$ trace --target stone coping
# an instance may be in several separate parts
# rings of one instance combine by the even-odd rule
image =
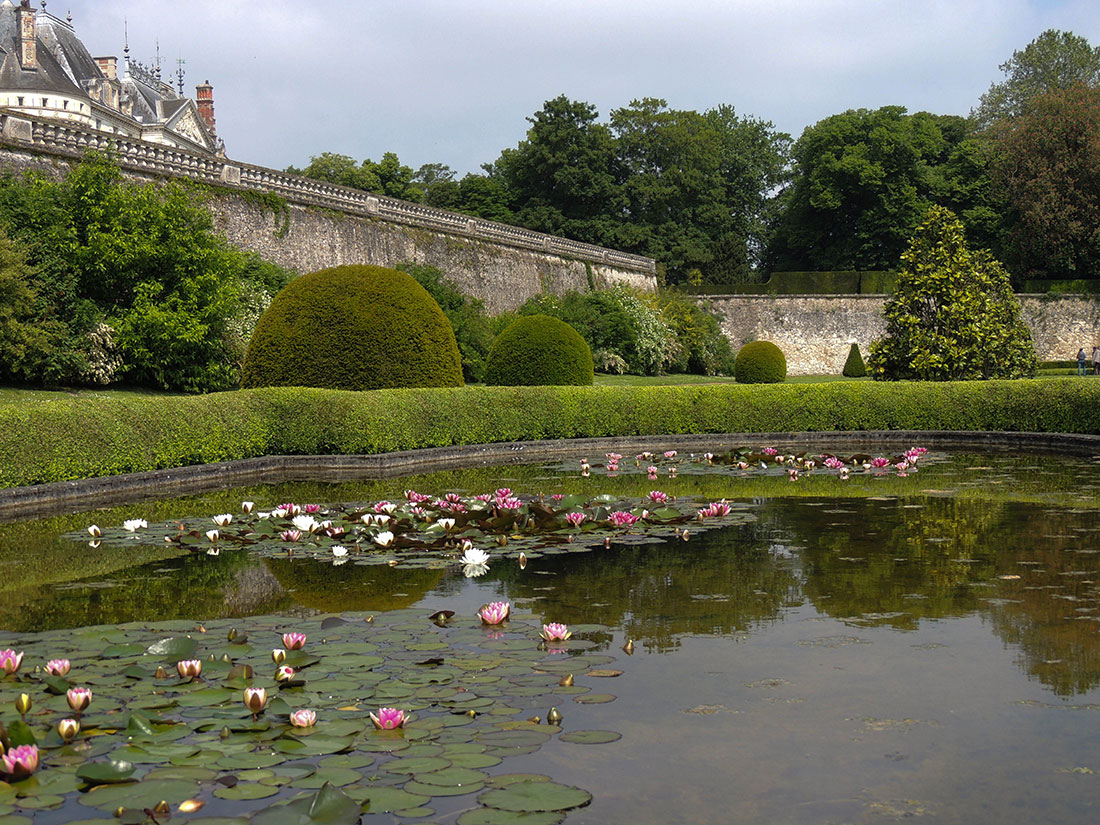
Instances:
[[[85,510],[143,500],[174,497],[245,485],[302,480],[339,481],[388,479],[437,470],[529,463],[590,455],[597,458],[610,451],[630,452],[675,450],[693,452],[766,444],[786,449],[903,449],[917,445],[938,449],[972,449],[1001,452],[1025,451],[1100,457],[1100,435],[1020,432],[880,431],[693,434],[529,441],[457,446],[365,455],[301,456],[272,456],[5,489],[0,491],[0,521],[12,521]]]

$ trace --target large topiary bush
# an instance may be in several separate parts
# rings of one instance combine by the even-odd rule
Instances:
[[[860,377],[865,377],[867,374],[866,366],[859,349],[858,344],[853,342],[842,371],[843,376],[855,378]]]
[[[437,303],[411,276],[396,270],[373,266],[359,265],[326,269],[296,278],[278,294],[258,322],[247,351],[242,372],[242,387],[305,386],[355,390],[407,387],[447,387],[463,385],[461,360],[453,329]]]
[[[1019,303],[1011,288],[1007,271],[987,250],[971,250],[966,242],[963,225],[949,209],[933,206],[903,255],[894,292],[884,307],[886,327],[884,336],[871,344],[868,366],[874,378],[892,380],[964,380],[1034,376],[1037,362],[1029,329],[1023,322]]]
[[[743,346],[737,354],[734,368],[735,378],[738,383],[782,383],[785,379],[787,370],[785,356],[779,347],[769,341],[754,341]]]
[[[524,386],[547,385],[592,385],[594,377],[592,353],[587,343],[575,329],[559,319],[545,315],[527,315],[520,317],[500,333],[489,352],[486,365],[486,383],[492,385]]]

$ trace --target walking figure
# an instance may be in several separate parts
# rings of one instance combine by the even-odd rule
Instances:
[[[1077,371],[1077,376],[1083,376],[1087,374],[1086,369],[1087,356],[1082,346],[1077,355],[1077,360],[1078,364]]]

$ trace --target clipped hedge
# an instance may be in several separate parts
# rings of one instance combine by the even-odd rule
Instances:
[[[280,292],[258,321],[243,364],[241,382],[243,387],[301,386],[356,390],[404,387],[450,387],[463,385],[461,359],[453,328],[434,298],[407,273],[376,266],[351,265],[326,269],[298,277]]]
[[[584,386],[593,384],[594,372],[592,353],[587,343],[574,328],[560,319],[542,314],[520,316],[499,334],[490,349],[486,361],[485,384],[500,386]]]
[[[369,454],[428,447],[552,438],[605,437],[691,433],[895,430],[1019,431],[1100,434],[1100,382],[1069,377],[1038,380],[928,383],[920,382],[630,387],[483,387],[385,390],[363,393],[314,389],[270,388],[196,396],[154,396],[122,399],[83,397],[0,405],[0,486],[9,487],[269,455]]]
[[[744,384],[781,383],[785,380],[787,369],[785,357],[781,349],[770,341],[754,341],[745,345],[738,351],[734,367],[734,374],[737,382]]]

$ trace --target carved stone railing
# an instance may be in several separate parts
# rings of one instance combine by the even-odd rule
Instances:
[[[180,177],[236,189],[271,192],[293,203],[326,208],[346,213],[494,243],[538,251],[652,275],[657,270],[652,259],[388,197],[283,172],[101,131],[83,129],[75,124],[0,110],[0,146],[74,158],[93,150],[110,154],[123,169],[146,175]]]

